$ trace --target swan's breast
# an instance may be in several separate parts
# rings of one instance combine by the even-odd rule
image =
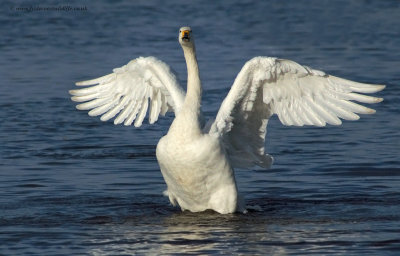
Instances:
[[[217,200],[228,200],[230,208],[236,207],[236,202],[237,190],[233,172],[226,155],[218,139],[206,135],[189,143],[179,143],[179,139],[174,138],[167,135],[162,138],[158,144],[156,154],[164,178],[168,186],[168,192],[179,204],[183,208],[187,208],[194,212],[193,205],[202,207],[202,210],[209,209],[215,209],[215,202],[211,207],[210,203]],[[226,194],[229,189],[230,192]]]

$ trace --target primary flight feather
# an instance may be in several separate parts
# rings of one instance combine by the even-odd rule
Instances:
[[[355,103],[379,103],[383,98],[367,96],[360,93],[376,93],[386,86],[359,83],[332,76],[292,61],[268,57],[255,57],[247,62],[237,76],[231,89],[221,106],[215,119],[203,126],[201,111],[201,97],[202,91],[193,36],[190,27],[181,27],[178,38],[182,47],[186,61],[188,77],[186,94],[181,88],[175,76],[167,64],[153,57],[140,57],[131,61],[123,67],[114,69],[111,74],[96,79],[75,83],[79,86],[91,86],[81,89],[71,90],[72,100],[81,103],[76,107],[81,110],[89,110],[91,116],[100,116],[103,122],[115,117],[114,124],[120,124],[141,126],[147,113],[150,124],[156,123],[159,116],[171,111],[175,112],[175,117],[166,135],[161,138],[157,146],[156,155],[162,173],[168,187],[166,193],[173,205],[179,205],[181,209],[196,212],[211,209],[223,214],[238,211],[245,212],[245,205],[238,193],[233,167],[248,168],[256,165],[266,168],[271,166],[273,158],[265,152],[265,141],[266,129],[269,118],[275,113],[284,125],[302,126],[306,125],[325,126],[326,124],[339,125],[345,120],[359,120],[358,114],[374,114],[374,110]]]

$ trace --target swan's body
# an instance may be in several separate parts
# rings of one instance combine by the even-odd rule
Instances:
[[[135,59],[121,68],[115,69],[113,73],[97,79],[77,83],[77,85],[99,85],[69,92],[73,95],[72,100],[85,103],[78,105],[78,109],[92,109],[88,115],[102,115],[101,120],[105,121],[116,116],[114,123],[129,125],[136,119],[135,126],[141,125],[150,103],[149,122],[154,124],[160,114],[164,115],[168,111],[174,111],[176,116],[167,134],[158,143],[156,153],[161,170],[168,187],[167,192],[172,205],[178,204],[182,209],[196,212],[211,209],[221,213],[231,213],[237,211],[244,211],[244,204],[239,198],[233,167],[247,168],[256,165],[267,168],[272,164],[273,158],[265,153],[264,147],[267,122],[272,114],[276,114],[284,125],[312,125],[323,126],[327,124],[341,125],[341,119],[356,120],[360,117],[354,113],[371,114],[375,111],[352,102],[376,103],[383,99],[358,94],[353,92],[370,93],[380,91],[384,86],[359,83],[327,75],[322,72],[300,65],[292,61],[266,57],[256,57],[246,63],[236,78],[231,90],[221,106],[215,120],[204,127],[201,121],[201,86],[193,39],[190,28],[182,27],[179,34],[179,40],[184,52],[188,73],[188,82],[186,96],[178,84],[175,77],[166,64],[153,57]]]

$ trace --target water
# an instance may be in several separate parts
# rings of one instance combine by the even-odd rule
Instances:
[[[288,255],[398,255],[400,248],[400,134],[399,130],[400,76],[400,3],[396,1],[237,1],[214,3],[210,1],[195,1],[190,4],[178,1],[105,1],[101,2],[69,1],[71,7],[86,7],[87,11],[20,11],[17,7],[56,7],[53,1],[3,2],[0,17],[0,79],[0,251],[0,255],[70,255],[195,254]],[[200,69],[204,87],[204,111],[208,117],[214,116],[241,66],[253,56],[264,55],[291,59],[334,75],[365,82],[386,84],[388,88],[378,94],[386,99],[374,107],[378,113],[355,122],[345,122],[341,127],[312,128],[283,127],[274,116],[268,127],[267,149],[276,159],[271,170],[238,170],[236,174],[240,189],[246,196],[248,204],[260,209],[246,214],[219,215],[213,212],[189,213],[172,207],[162,193],[165,187],[155,156],[155,147],[158,140],[167,130],[173,115],[160,119],[157,125],[144,125],[138,129],[105,123],[76,110],[66,91],[74,87],[74,82],[106,74],[136,57],[153,55],[165,61],[177,71],[183,84],[186,76],[183,55],[176,38],[178,29],[184,25],[192,26],[196,39]]]

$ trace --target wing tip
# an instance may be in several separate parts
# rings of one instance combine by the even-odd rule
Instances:
[[[97,83],[93,83],[92,80],[88,80],[84,81],[79,81],[74,84],[77,86],[83,86],[92,85],[99,84]]]
[[[386,88],[386,85],[378,84],[376,85],[377,89],[377,92],[381,91]]]
[[[341,121],[338,117],[337,120],[333,121],[335,122],[330,122],[331,125],[338,126],[342,125],[343,121],[342,123],[342,119]]]
[[[101,121],[105,122],[112,118],[113,117],[105,116],[107,115],[102,115],[100,118]]]
[[[82,89],[72,89],[74,90],[69,90],[68,92],[71,96],[72,94],[71,100],[77,102],[79,102],[78,98],[79,96],[83,96],[86,95],[82,93],[81,90]]]
[[[354,116],[354,119],[351,119],[349,120],[356,121],[360,119],[360,116],[354,113],[353,112]]]

